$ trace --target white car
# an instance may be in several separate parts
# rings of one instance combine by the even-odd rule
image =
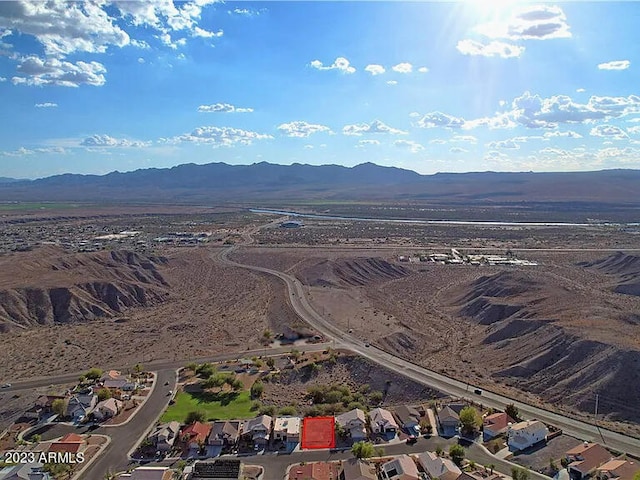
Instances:
[[[10,383],[6,383],[2,385],[1,388],[10,388],[12,385]]]

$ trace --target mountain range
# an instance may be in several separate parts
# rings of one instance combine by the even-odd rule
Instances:
[[[472,204],[482,203],[553,202],[579,202],[635,206],[640,204],[640,170],[609,170],[586,172],[513,173],[497,172],[419,174],[409,170],[366,163],[351,167],[332,165],[313,166],[300,164],[281,165],[263,162],[250,165],[231,165],[223,163],[198,164],[186,164],[164,169],[152,168],[123,173],[117,171],[104,175],[63,174],[29,181],[0,178],[0,201],[38,201],[190,203],[208,201],[247,202],[296,199],[337,201],[374,200]]]

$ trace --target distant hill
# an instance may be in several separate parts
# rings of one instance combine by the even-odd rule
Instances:
[[[6,177],[0,177],[0,184],[11,183],[18,182],[22,180]]]
[[[253,202],[270,200],[313,199],[332,200],[399,200],[413,202],[480,204],[531,202],[579,202],[634,205],[640,204],[640,170],[608,170],[591,172],[535,173],[530,172],[516,173],[483,172],[479,173],[440,173],[433,175],[422,175],[409,170],[366,163],[351,168],[335,165],[316,166],[296,164],[286,166],[263,162],[250,165],[230,165],[223,163],[212,163],[203,165],[187,164],[165,169],[143,169],[125,173],[115,172],[104,175],[63,174],[27,182],[0,182],[0,199],[7,201],[103,201],[128,202],[132,201],[186,203],[209,201]]]

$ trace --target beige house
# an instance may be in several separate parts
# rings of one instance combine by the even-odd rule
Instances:
[[[103,421],[113,417],[117,415],[121,411],[124,403],[114,398],[110,398],[97,403],[92,413],[95,419],[99,421]]]
[[[455,480],[463,472],[449,459],[440,457],[433,452],[425,452],[418,455],[418,462],[431,479],[446,480]]]
[[[335,417],[336,423],[342,427],[349,435],[352,440],[357,441],[363,440],[367,438],[366,425],[366,417],[365,412],[357,408]]]
[[[301,418],[292,416],[284,416],[282,417],[277,417],[274,422],[273,435],[274,440],[290,443],[300,443],[301,422]]]
[[[375,408],[369,412],[371,431],[375,434],[396,434],[399,428],[391,412],[382,408]]]
[[[381,478],[385,480],[420,480],[420,476],[415,462],[409,455],[401,455],[382,465]]]
[[[623,460],[619,459],[613,459],[598,467],[597,471],[598,477],[603,480],[633,480],[635,474],[640,473],[640,463],[636,461]]]
[[[364,461],[354,458],[342,461],[342,470],[339,477],[340,480],[378,480],[377,478],[376,471],[374,466]]]

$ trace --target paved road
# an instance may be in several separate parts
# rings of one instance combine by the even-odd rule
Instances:
[[[322,343],[302,345],[293,345],[271,348],[265,348],[198,358],[186,360],[160,360],[149,362],[144,364],[145,369],[149,371],[170,370],[174,370],[183,367],[188,363],[192,361],[199,363],[208,362],[217,362],[255,356],[268,356],[280,355],[289,352],[294,348],[302,352],[322,351],[336,344],[330,342],[328,343]],[[0,390],[0,393],[9,392],[76,382],[80,376],[86,372],[86,370],[68,374],[56,375],[48,377],[40,377],[22,381],[13,382],[11,387]],[[113,369],[123,371],[129,369],[133,369],[134,365],[122,365],[118,366],[105,367],[105,369]]]
[[[536,418],[558,427],[568,434],[583,440],[603,442],[609,447],[619,451],[640,456],[640,439],[627,436],[532,406],[507,397],[486,391],[479,397],[469,393],[469,386],[465,383],[413,364],[375,347],[367,344],[341,330],[316,312],[310,304],[302,285],[295,277],[269,268],[243,264],[229,259],[229,255],[238,249],[238,244],[216,253],[216,259],[225,264],[271,275],[278,277],[286,284],[290,303],[295,312],[310,325],[324,335],[340,343],[344,347],[404,376],[453,396],[481,401],[486,406],[501,409],[509,403],[514,403],[525,417]]]
[[[167,394],[170,389],[174,389],[177,381],[175,369],[157,371],[156,386],[142,408],[136,414],[129,423],[120,427],[102,428],[97,429],[92,433],[100,433],[111,437],[111,442],[97,459],[83,473],[82,477],[88,479],[103,479],[106,473],[125,470],[129,464],[128,454],[137,444],[142,436],[152,427],[167,405],[169,397]],[[164,386],[165,382],[169,382],[170,386]]]
[[[300,462],[329,461],[343,460],[352,458],[350,451],[333,452],[326,450],[314,451],[308,450],[286,454],[272,454],[253,456],[239,457],[243,463],[251,465],[259,465],[265,468],[264,480],[282,480],[289,465]],[[447,452],[451,444],[458,443],[457,439],[446,439],[439,437],[424,438],[420,437],[415,445],[408,445],[401,443],[386,446],[380,445],[384,455],[416,454],[428,451],[435,451],[438,447]],[[465,457],[479,465],[494,465],[496,471],[509,475],[511,474],[511,468],[516,465],[504,460],[497,459],[476,444],[465,444]],[[529,470],[531,480],[550,480],[550,478]],[[156,465],[172,466],[173,462],[161,462]]]

